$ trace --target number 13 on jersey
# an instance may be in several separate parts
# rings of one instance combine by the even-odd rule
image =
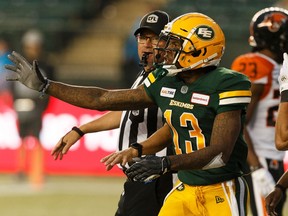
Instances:
[[[198,119],[191,113],[185,112],[183,113],[182,113],[179,120],[181,129],[182,128],[186,128],[182,130],[188,131],[188,134],[189,140],[185,140],[185,148],[183,145],[182,149],[184,147],[186,153],[190,153],[196,150],[202,149],[206,146],[205,142],[205,138],[200,127],[199,128]],[[164,112],[164,116],[173,133],[173,141],[176,154],[181,154],[183,153],[179,143],[180,139],[179,140],[179,135],[175,128],[172,124],[171,118],[172,116],[172,110],[167,110]],[[196,139],[196,148],[198,149],[193,149],[192,143],[190,140],[194,139],[192,138]],[[186,129],[190,124],[193,129],[192,130],[188,130]]]

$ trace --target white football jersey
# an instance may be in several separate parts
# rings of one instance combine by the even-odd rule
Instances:
[[[259,53],[250,53],[239,56],[233,63],[232,68],[241,72],[248,76],[252,83],[257,84],[263,84],[265,85],[263,94],[261,96],[255,111],[254,110],[253,115],[247,127],[250,136],[253,143],[254,148],[258,156],[278,160],[283,160],[285,152],[277,150],[275,146],[275,122],[277,115],[278,110],[278,106],[280,102],[279,85],[278,80],[278,76],[280,72],[281,65],[276,62],[270,58],[266,56]]]

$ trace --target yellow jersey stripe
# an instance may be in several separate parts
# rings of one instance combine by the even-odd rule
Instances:
[[[149,81],[152,83],[154,83],[156,79],[155,78],[153,74],[154,73],[150,73],[148,76]]]
[[[251,96],[252,94],[250,90],[238,90],[234,91],[231,91],[220,93],[219,96],[220,99],[232,97],[239,96]]]

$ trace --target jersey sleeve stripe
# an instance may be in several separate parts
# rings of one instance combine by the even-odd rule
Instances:
[[[248,103],[246,104],[250,103],[251,99],[251,97],[236,97],[232,98],[220,99],[219,104],[220,105],[238,104],[241,103]]]
[[[150,82],[147,77],[144,81],[145,86],[148,87],[152,84]]]
[[[154,83],[156,79],[153,74],[154,73],[150,73],[146,79],[144,81],[144,85],[145,83],[146,87],[148,87],[153,83]]]
[[[154,73],[150,73],[148,76],[149,81],[152,83],[154,83],[156,79],[155,78],[153,74]]]
[[[238,96],[249,96],[249,98],[252,94],[250,90],[238,90],[236,91],[231,91],[220,93],[219,96],[220,99],[228,98]]]

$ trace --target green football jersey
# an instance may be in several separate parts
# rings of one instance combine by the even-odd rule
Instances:
[[[190,153],[209,146],[214,120],[217,114],[228,111],[237,110],[242,110],[242,126],[245,119],[246,108],[251,99],[251,92],[250,90],[251,84],[248,78],[243,74],[221,67],[207,73],[191,84],[187,85],[180,79],[176,76],[170,77],[166,76],[157,80],[155,72],[151,73],[145,80],[145,89],[148,94],[161,109],[166,121],[170,127],[173,139],[175,154],[181,154]],[[178,171],[178,176],[181,181],[190,185],[205,185],[212,184],[232,179],[243,174],[243,170],[245,166],[248,148],[243,138],[242,130],[237,140],[229,161],[226,165],[222,167],[204,170],[182,170]]]

